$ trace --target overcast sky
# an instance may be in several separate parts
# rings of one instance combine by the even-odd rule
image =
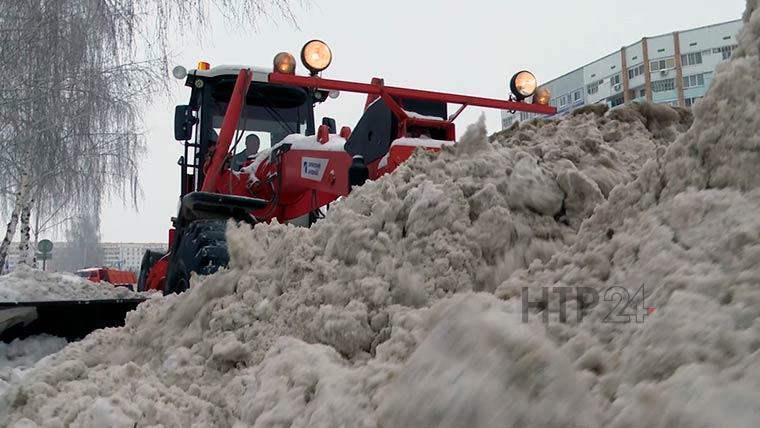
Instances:
[[[490,0],[451,1],[395,0],[373,2],[350,0],[314,0],[308,5],[295,8],[298,28],[282,20],[260,20],[255,28],[229,25],[217,17],[203,31],[203,40],[199,42],[192,30],[173,47],[176,62],[191,70],[200,59],[215,65],[226,64],[271,65],[272,58],[279,51],[289,51],[297,57],[303,43],[313,38],[323,39],[332,47],[334,60],[323,77],[368,82],[374,76],[385,78],[387,84],[497,98],[508,97],[508,80],[514,72],[526,68],[534,71],[540,82],[552,79],[642,38],[740,18],[745,0],[644,0],[624,2],[614,0],[536,1]],[[106,242],[166,242],[171,217],[176,213],[179,189],[179,169],[176,162],[182,151],[181,144],[173,140],[173,105],[188,103],[189,90],[178,81],[173,81],[171,94],[157,100],[145,109],[145,129],[149,151],[142,162],[141,177],[144,193],[137,210],[119,201],[111,201],[104,206],[101,229],[102,240]],[[323,116],[333,116],[339,125],[355,126],[364,105],[364,96],[343,93],[338,99],[330,100],[317,108],[317,121]],[[469,107],[457,121],[459,134],[484,111],[490,131],[500,130],[500,112]],[[298,73],[306,74],[299,63]]]

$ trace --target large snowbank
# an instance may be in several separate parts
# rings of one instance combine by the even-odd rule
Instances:
[[[75,275],[45,272],[21,264],[15,270],[8,274],[0,276],[0,302],[17,302],[55,300],[90,300],[120,298],[138,298],[143,297],[140,293],[135,293],[124,287],[115,287],[105,282],[98,284],[88,281]]]
[[[331,208],[329,217],[310,230],[281,225],[229,228],[231,267],[199,282],[183,295],[148,301],[131,314],[124,328],[99,331],[53,355],[13,385],[0,403],[1,423],[29,426],[274,426],[599,427],[753,427],[760,418],[760,218],[760,138],[760,52],[760,14],[750,0],[739,48],[731,62],[720,66],[710,92],[695,109],[695,125],[678,137],[689,118],[682,112],[659,106],[624,107],[602,116],[590,111],[559,122],[536,122],[500,135],[489,145],[482,123],[470,128],[457,147],[437,156],[420,154],[390,176],[364,186]],[[604,323],[615,302],[601,299],[598,305],[583,308],[584,319],[558,322],[558,294],[549,292],[549,324],[542,324],[536,309],[522,322],[521,288],[584,286],[601,291],[619,285],[633,295],[643,283],[652,313],[641,323]]]

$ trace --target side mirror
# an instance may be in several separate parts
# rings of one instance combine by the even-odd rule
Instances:
[[[328,117],[324,117],[322,121],[322,125],[326,125],[329,128],[330,134],[335,134],[337,133],[337,129],[336,120],[333,118]]]
[[[178,141],[189,141],[192,137],[192,127],[198,120],[193,116],[191,107],[188,105],[178,105],[175,109],[174,129],[175,139]]]

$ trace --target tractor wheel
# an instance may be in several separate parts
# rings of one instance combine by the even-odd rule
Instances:
[[[164,253],[159,252],[150,250],[146,250],[142,259],[141,266],[137,282],[137,291],[140,292],[146,291],[146,284],[147,280],[150,270],[153,266],[160,258],[164,256]]]
[[[225,238],[226,220],[196,220],[188,225],[180,235],[174,251],[170,259],[164,290],[164,294],[180,293],[188,289],[192,272],[196,272],[199,275],[209,275],[217,271],[219,267],[226,266],[229,260]]]

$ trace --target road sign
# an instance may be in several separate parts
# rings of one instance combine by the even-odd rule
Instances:
[[[38,250],[43,253],[48,253],[52,252],[54,246],[52,241],[45,239],[44,239],[40,241],[39,240],[37,247]]]
[[[52,253],[48,253],[36,252],[36,254],[35,255],[38,260],[50,260],[54,257],[52,257]]]
[[[37,247],[39,253],[37,253],[38,258],[41,258],[43,262],[43,271],[47,270],[46,269],[46,261],[52,258],[51,252],[52,252],[54,246],[52,241],[45,239],[38,242]]]

